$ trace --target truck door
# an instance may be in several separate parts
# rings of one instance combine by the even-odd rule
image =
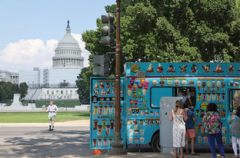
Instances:
[[[228,105],[227,110],[228,112],[226,117],[227,121],[226,120],[227,127],[226,131],[228,134],[227,138],[227,143],[231,143],[231,133],[230,135],[231,125],[230,126],[229,121],[231,117],[238,107],[240,103],[240,89],[229,89],[228,92]],[[225,132],[224,125],[222,131],[223,132]]]

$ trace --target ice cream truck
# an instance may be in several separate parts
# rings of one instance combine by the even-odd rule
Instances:
[[[182,88],[185,88],[190,95],[194,113],[197,121],[195,122],[196,144],[208,145],[206,134],[202,131],[203,127],[202,118],[207,109],[208,103],[212,102],[217,104],[218,110],[223,111],[225,115],[221,120],[221,126],[223,137],[223,142],[226,146],[231,143],[230,127],[229,122],[231,116],[240,104],[240,90],[239,86],[240,78],[240,63],[126,63],[125,76],[121,78],[121,130],[122,142],[125,144],[124,149],[130,144],[136,144],[140,146],[142,144],[150,144],[154,152],[161,149],[160,145],[161,125],[164,122],[169,122],[169,120],[160,120],[161,109],[160,101],[162,97],[176,97],[180,93]],[[114,139],[115,97],[115,79],[109,79],[102,77],[93,77],[91,80],[91,100],[90,146],[91,149],[110,149]],[[139,76],[140,73],[145,74]]]

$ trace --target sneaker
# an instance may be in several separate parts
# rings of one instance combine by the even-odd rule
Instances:
[[[170,154],[175,155],[174,150],[170,152]]]

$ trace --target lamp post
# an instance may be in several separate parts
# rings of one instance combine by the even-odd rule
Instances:
[[[120,38],[120,4],[121,0],[116,0],[117,4],[116,13],[116,20],[117,18],[116,25],[116,96],[115,111],[116,109],[115,118],[115,137],[114,142],[110,145],[112,145],[112,149],[108,150],[108,154],[111,155],[122,155],[127,154],[127,150],[125,149],[123,149],[124,144],[121,143],[121,138],[120,119],[120,57],[121,53]]]

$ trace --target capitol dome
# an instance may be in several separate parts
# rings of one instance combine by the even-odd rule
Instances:
[[[83,68],[83,62],[84,58],[81,55],[81,50],[78,43],[76,39],[74,39],[71,35],[71,30],[69,26],[69,20],[68,23],[66,30],[66,33],[64,37],[60,40],[56,49],[55,50],[55,56],[52,58],[53,62],[53,68],[60,69],[79,69]]]

